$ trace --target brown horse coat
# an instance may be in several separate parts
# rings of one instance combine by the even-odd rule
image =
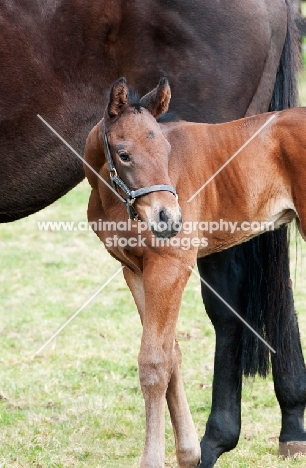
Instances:
[[[124,276],[136,302],[143,326],[143,332],[139,357],[139,374],[146,407],[146,441],[140,468],[164,467],[164,398],[167,398],[176,438],[178,465],[185,468],[197,466],[199,459],[197,438],[186,401],[180,371],[180,351],[175,339],[175,331],[183,290],[197,258],[231,247],[261,233],[257,224],[268,223],[271,228],[276,228],[297,216],[301,231],[305,237],[306,217],[304,198],[305,173],[305,159],[303,121],[306,115],[306,109],[301,108],[251,117],[224,124],[202,124],[183,121],[160,124],[155,119],[169,108],[170,90],[167,80],[161,80],[159,86],[137,103],[131,102],[125,79],[120,79],[113,85],[105,117],[89,134],[85,150],[85,160],[95,170],[95,174],[85,165],[85,171],[92,189],[88,210],[88,218],[109,252],[125,266]],[[111,184],[110,164],[106,156],[108,147],[118,175],[129,188],[135,190],[160,184],[175,187],[178,199],[169,191],[155,191],[135,199],[133,205],[144,226],[139,228],[137,221],[129,223],[123,202],[104,182]],[[221,229],[206,233],[204,243],[200,233],[201,223],[220,223],[221,218],[224,225],[236,226],[232,232]],[[209,184],[195,196],[195,192],[209,180]],[[119,187],[118,191],[124,199],[127,194]],[[106,144],[103,139],[104,126],[106,131]],[[186,234],[184,225],[187,221],[189,230]],[[182,218],[181,232],[177,227]]]
[[[13,221],[43,208],[64,194],[84,177],[82,163],[36,118],[39,113],[78,151],[82,153],[87,133],[98,120],[107,102],[107,89],[118,76],[123,75],[142,93],[153,87],[161,74],[168,76],[174,91],[172,107],[182,118],[194,121],[220,122],[268,110],[292,106],[295,101],[294,76],[294,30],[289,11],[290,0],[204,0],[187,1],[183,0],[111,0],[31,0],[0,0],[0,33],[1,37],[0,60],[0,222]],[[257,320],[258,311],[267,310],[270,319],[259,326],[265,330],[274,329],[275,321],[280,325],[273,338],[281,351],[272,362],[276,394],[282,411],[281,441],[304,441],[306,436],[303,426],[306,378],[291,292],[287,287],[289,277],[285,233],[277,231],[252,243],[198,261],[201,274],[211,283],[222,283],[226,297]],[[228,334],[228,312],[202,287],[202,293],[207,312],[216,330],[217,341],[213,390],[213,405],[202,443],[202,467],[211,467],[220,454],[236,445],[240,430],[241,372],[266,374],[267,359],[258,358],[259,347],[231,320],[232,334]],[[233,343],[242,336],[243,342],[238,355],[233,356]],[[262,270],[267,280],[267,287],[262,282]],[[233,275],[240,280],[232,283]]]
[[[263,0],[233,1],[196,0],[190,5],[183,0],[164,2],[156,0],[139,1],[77,0],[33,0],[29,2],[0,0],[0,33],[1,37],[0,62],[0,222],[13,221],[39,210],[50,204],[80,182],[84,176],[82,164],[37,118],[37,114],[42,115],[77,151],[82,152],[88,132],[99,119],[106,104],[108,88],[118,76],[125,75],[131,84],[144,93],[155,85],[161,74],[166,74],[171,81],[175,94],[172,107],[184,118],[195,121],[221,121],[267,110],[272,94],[276,74],[286,35],[287,14],[284,0],[270,1]],[[177,91],[182,88],[189,89],[188,95]],[[196,108],[192,103],[200,99],[201,105]]]

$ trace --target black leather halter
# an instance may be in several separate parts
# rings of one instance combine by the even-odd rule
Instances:
[[[116,170],[112,156],[110,150],[105,128],[105,125],[103,121],[102,130],[102,134],[107,161],[108,165],[108,169],[110,174],[110,180],[117,193],[119,187],[125,194],[127,198],[124,200],[127,210],[129,218],[136,221],[141,221],[133,205],[136,199],[152,192],[161,191],[168,191],[177,197],[176,190],[172,186],[163,184],[159,185],[154,185],[142,188],[135,190],[130,190],[128,186],[124,182],[118,175]]]

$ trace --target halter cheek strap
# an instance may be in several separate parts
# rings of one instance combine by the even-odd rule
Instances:
[[[124,193],[127,197],[124,202],[127,209],[128,215],[130,219],[140,221],[140,219],[133,205],[136,199],[143,196],[153,192],[162,191],[168,191],[177,197],[176,190],[172,186],[163,184],[159,185],[154,185],[137,189],[138,190],[130,190],[123,180],[118,176],[114,163],[110,150],[108,140],[106,134],[105,125],[103,121],[102,130],[102,134],[104,146],[110,177],[111,183],[117,192],[119,187]]]

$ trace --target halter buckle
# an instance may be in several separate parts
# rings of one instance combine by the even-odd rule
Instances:
[[[140,222],[141,221],[138,214],[134,208],[133,205],[136,199],[137,198],[133,198],[131,199],[127,199],[125,203],[129,219]]]

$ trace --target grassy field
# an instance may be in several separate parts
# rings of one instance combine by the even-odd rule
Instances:
[[[49,220],[85,221],[89,188],[85,181],[65,197],[36,215],[0,228],[1,283],[0,309],[0,468],[32,467],[37,468],[87,467],[98,468],[138,467],[144,436],[144,408],[137,375],[137,357],[141,333],[141,328],[134,304],[121,274],[79,315],[39,357],[33,358],[36,351],[119,267],[117,261],[111,259],[93,233],[85,231],[59,232],[39,232],[36,221]],[[224,455],[217,463],[217,468],[280,467],[305,467],[305,459],[281,460],[278,456],[278,437],[280,425],[280,414],[273,390],[273,381],[269,378],[244,381],[242,412],[242,431],[239,444],[235,451]],[[200,436],[202,436],[210,409],[214,346],[213,330],[202,306],[198,281],[192,276],[185,292],[178,328],[178,335],[184,358],[183,367],[187,393],[192,413]],[[299,240],[292,248],[292,270],[296,303],[304,346],[306,342],[305,280],[303,280],[303,261],[306,251]],[[167,467],[176,467],[171,426],[167,415]],[[301,77],[301,99],[306,102],[306,78]]]

